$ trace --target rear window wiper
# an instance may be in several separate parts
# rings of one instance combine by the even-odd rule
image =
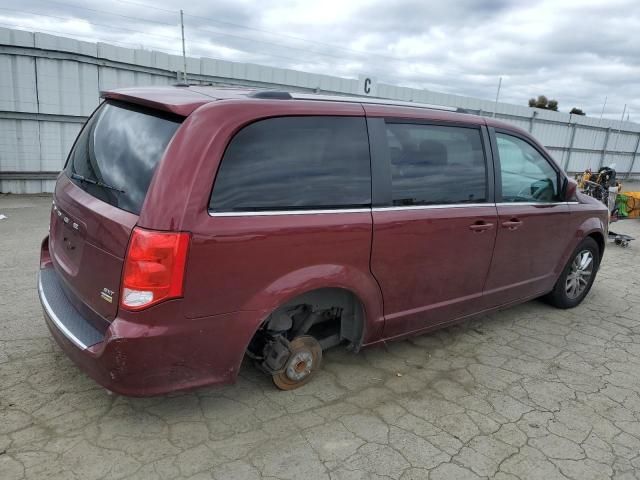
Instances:
[[[116,191],[120,193],[125,193],[125,191],[119,188],[103,182],[92,178],[86,177],[82,175],[75,173],[71,173],[71,178],[84,182],[88,183],[104,188]]]

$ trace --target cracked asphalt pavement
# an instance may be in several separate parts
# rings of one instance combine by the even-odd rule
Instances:
[[[433,333],[354,355],[338,348],[325,353],[324,368],[310,384],[293,392],[276,391],[268,378],[246,363],[236,385],[144,399],[133,399],[110,394],[79,371],[54,343],[44,323],[36,291],[39,243],[48,230],[49,197],[0,196],[0,212],[9,217],[0,221],[0,478],[6,480],[28,478],[65,479],[383,479],[576,479],[640,479],[640,239],[624,249],[610,244],[591,294],[580,307],[565,312],[535,301]],[[640,220],[629,220],[615,224],[614,229],[640,237]]]

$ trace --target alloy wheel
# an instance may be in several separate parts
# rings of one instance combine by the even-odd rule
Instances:
[[[582,250],[574,258],[567,276],[565,286],[567,297],[571,299],[577,298],[585,291],[594,272],[594,256],[590,250]]]

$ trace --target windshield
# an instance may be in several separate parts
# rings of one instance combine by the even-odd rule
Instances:
[[[69,156],[65,169],[72,182],[93,196],[121,209],[134,213],[139,214],[155,169],[167,146],[180,124],[179,119],[133,106],[107,101],[93,115],[80,134]]]

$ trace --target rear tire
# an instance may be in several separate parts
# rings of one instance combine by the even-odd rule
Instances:
[[[590,290],[595,279],[599,266],[600,256],[599,247],[595,240],[590,237],[586,237],[573,252],[569,260],[562,273],[558,279],[552,291],[546,296],[546,300],[552,305],[558,308],[565,309],[573,308],[581,303]]]

